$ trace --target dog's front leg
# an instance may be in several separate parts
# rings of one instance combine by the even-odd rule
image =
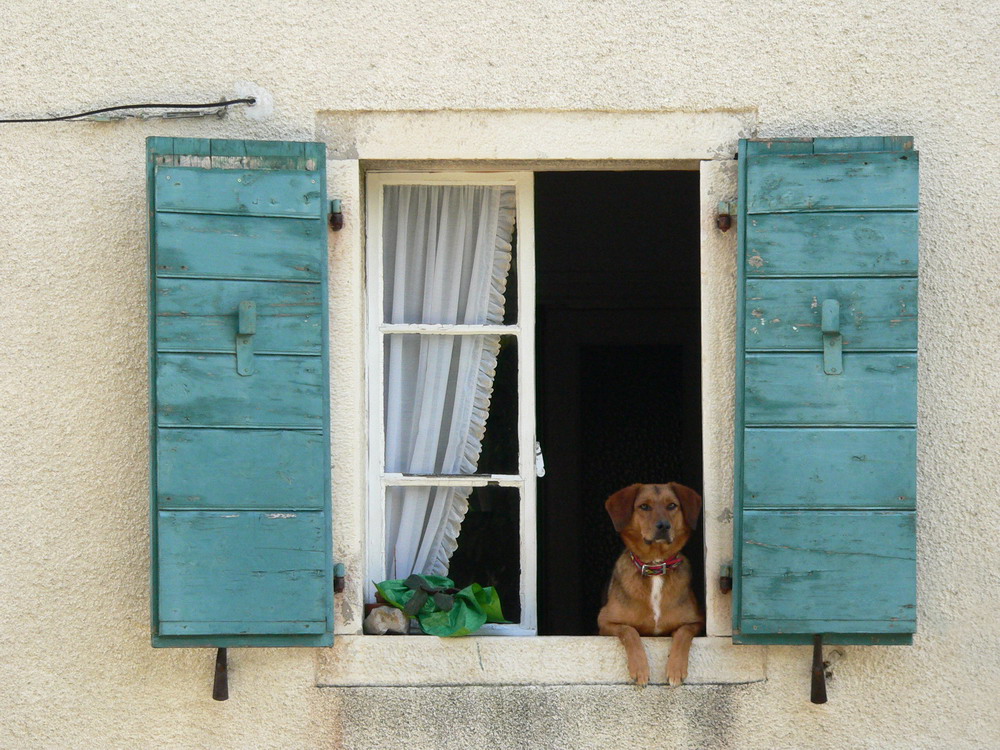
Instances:
[[[692,640],[702,627],[702,623],[690,623],[681,626],[673,632],[671,646],[667,664],[667,679],[671,687],[677,687],[687,678],[688,670],[689,652]]]
[[[639,634],[635,628],[629,625],[616,623],[610,623],[601,625],[600,635],[615,635],[620,639],[625,648],[627,656],[627,663],[630,676],[640,687],[646,686],[649,681],[650,675],[649,663]]]

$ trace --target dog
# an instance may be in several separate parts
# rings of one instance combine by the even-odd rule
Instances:
[[[704,628],[704,615],[691,587],[691,565],[680,552],[696,528],[702,505],[701,496],[689,487],[672,482],[666,484],[634,484],[611,495],[604,504],[625,545],[625,550],[616,562],[607,591],[607,601],[598,614],[599,634],[619,637],[625,648],[630,677],[640,686],[645,686],[650,678],[649,664],[640,636],[673,636],[665,674],[671,687],[676,687],[686,679],[691,640]]]

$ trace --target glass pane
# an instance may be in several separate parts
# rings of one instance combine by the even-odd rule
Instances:
[[[505,618],[511,622],[519,622],[521,617],[520,598],[520,491],[511,487],[486,486],[474,489],[469,499],[469,507],[458,538],[458,546],[450,559],[449,576],[460,588],[475,581],[483,586],[494,586],[499,595]]]
[[[396,487],[387,489],[386,508],[386,570],[389,578],[405,578],[413,572],[449,576],[460,589],[472,583],[496,587],[507,620],[518,623],[520,615],[520,494],[517,488],[489,486],[474,488],[436,487]]]
[[[434,474],[517,473],[518,456],[517,439],[517,350],[515,337],[492,335],[436,335],[392,334],[384,338],[384,390],[385,462],[386,472],[423,475]]]
[[[511,186],[437,185],[384,186],[382,239],[384,288],[383,292],[384,322],[395,324],[502,324],[505,319],[505,300],[513,253],[515,189]]]
[[[518,272],[519,258],[517,229],[515,225],[511,240],[511,265],[507,277],[506,289],[504,294],[505,300],[502,323],[506,325],[516,325],[518,321]]]

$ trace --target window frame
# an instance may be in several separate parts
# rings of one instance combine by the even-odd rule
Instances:
[[[370,197],[366,177],[372,173],[473,174],[478,176],[509,171],[573,171],[692,170],[700,173],[700,243],[702,322],[703,515],[705,568],[706,634],[695,639],[696,644],[724,638],[729,645],[732,633],[731,595],[718,586],[718,576],[730,569],[733,551],[733,486],[735,386],[736,231],[720,232],[716,223],[719,201],[734,201],[737,183],[737,162],[731,155],[736,147],[720,146],[714,141],[716,130],[694,128],[700,123],[710,125],[716,114],[663,115],[662,127],[655,130],[656,144],[674,144],[662,134],[670,130],[705,133],[706,144],[700,152],[682,139],[658,158],[627,158],[611,155],[559,159],[560,149],[544,156],[526,152],[520,159],[470,151],[464,146],[482,142],[476,139],[453,145],[451,133],[442,137],[447,145],[437,149],[426,146],[402,160],[391,141],[363,144],[355,158],[340,163],[341,186],[346,197],[355,196],[360,209],[357,214],[347,214],[347,234],[332,234],[331,262],[358,282],[343,286],[343,293],[358,301],[342,306],[331,327],[349,335],[355,331],[361,334],[357,378],[358,399],[347,398],[354,390],[345,382],[341,396],[354,406],[359,432],[356,450],[344,450],[341,460],[358,460],[359,482],[349,488],[355,499],[345,503],[350,510],[335,515],[336,554],[358,568],[358,577],[347,577],[348,606],[335,610],[340,633],[354,634],[363,642],[372,641],[373,654],[386,647],[385,640],[362,635],[363,602],[369,601],[370,571],[366,569],[369,531],[366,517],[369,488],[374,480],[368,470],[368,422],[367,402],[370,383],[365,382],[368,334],[363,316],[367,310],[370,279],[364,275],[369,249],[365,243],[372,217],[365,215]],[[642,145],[641,138],[628,149],[654,154],[653,144]],[[520,135],[527,142],[538,133],[531,127]],[[545,642],[586,636],[545,636]],[[550,126],[561,121],[559,114],[552,114]],[[456,117],[464,123],[464,116],[446,114],[444,121]],[[519,268],[523,279],[527,270],[523,262]],[[343,354],[352,358],[350,347]]]
[[[404,486],[501,486],[519,489],[520,561],[520,622],[509,624],[486,624],[476,632],[481,635],[537,636],[537,543],[535,447],[536,443],[535,406],[534,212],[533,171],[390,171],[370,170],[364,180],[366,216],[364,225],[366,288],[365,340],[367,439],[367,491],[365,495],[365,600],[374,600],[374,582],[386,579],[385,560],[385,505],[388,488]],[[447,335],[473,335],[487,333],[515,337],[518,348],[518,474],[474,474],[468,478],[445,475],[414,476],[385,472],[384,389],[384,336],[391,334]],[[511,325],[478,325],[388,324],[383,322],[383,298],[382,227],[384,187],[393,185],[509,185],[515,188],[516,283],[518,319]]]

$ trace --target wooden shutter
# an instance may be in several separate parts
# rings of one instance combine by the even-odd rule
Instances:
[[[327,335],[325,146],[309,143],[149,138],[147,168],[151,252],[150,269],[152,620],[154,646],[317,646],[332,644],[332,596]]]
[[[915,565],[915,475],[918,157],[908,137],[741,141],[739,157],[739,263],[734,578],[734,641],[741,643],[807,643],[818,633],[829,643],[910,643],[916,624]]]

